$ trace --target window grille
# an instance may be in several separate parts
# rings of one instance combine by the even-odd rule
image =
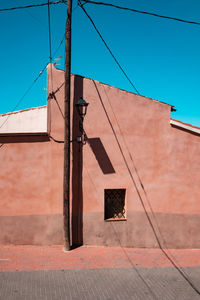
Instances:
[[[104,218],[105,220],[112,219],[125,219],[125,194],[126,190],[124,189],[105,189],[104,192],[105,213]]]

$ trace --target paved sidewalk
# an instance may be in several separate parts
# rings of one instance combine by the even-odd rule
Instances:
[[[180,267],[191,267],[200,266],[200,249],[188,249],[164,250],[167,255],[171,260],[168,259],[164,253],[159,249],[140,249],[113,247],[90,247],[85,246],[77,248],[68,252],[64,252],[62,246],[0,246],[0,271],[8,271],[47,270],[74,269],[85,269],[108,268],[121,268],[142,267],[173,267],[172,261]]]
[[[145,300],[151,299],[174,300],[193,300],[200,299],[200,250],[165,250],[170,259],[159,249],[142,249],[120,248],[92,247],[83,247],[64,253],[61,246],[46,247],[28,246],[4,246],[0,248],[0,300],[27,300],[31,299],[42,300],[82,299],[86,300],[99,299],[99,300],[120,299],[126,300],[133,299]]]

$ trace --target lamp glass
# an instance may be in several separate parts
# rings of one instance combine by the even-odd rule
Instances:
[[[75,106],[76,106],[79,116],[84,117],[86,115],[87,111],[87,107],[89,103],[88,103],[82,98],[80,98]]]

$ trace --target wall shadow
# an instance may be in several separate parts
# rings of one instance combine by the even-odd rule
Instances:
[[[121,145],[111,121],[105,107],[99,90],[94,80],[93,79],[93,83],[97,93],[98,97],[106,116],[112,130],[120,151],[125,164],[131,179],[138,195],[145,214],[151,228],[156,241],[158,246],[162,252],[171,264],[179,273],[182,277],[198,295],[200,295],[200,291],[193,282],[179,265],[175,259],[172,255],[167,253],[168,248],[161,230],[159,226],[149,199],[146,192],[145,188],[138,171],[132,156],[126,144],[126,146],[128,151],[135,171],[139,180],[140,184],[142,188],[147,202],[149,207],[152,214],[152,217],[149,213],[143,200],[142,194],[141,194],[137,185],[125,156],[122,149]],[[118,238],[120,247],[122,247],[120,239]],[[115,230],[114,232],[117,236],[118,237],[118,234]],[[155,225],[154,224],[152,219],[154,219]],[[162,242],[160,239],[161,236]],[[138,275],[140,274],[137,271]],[[120,128],[119,123],[118,126]],[[165,249],[163,247],[164,245]],[[127,253],[126,256],[128,256]],[[125,139],[124,142],[125,144]],[[112,223],[111,226],[113,225]],[[156,224],[156,229],[155,227]]]
[[[106,151],[100,139],[101,138],[88,138],[87,141],[91,148],[94,154],[101,169],[104,174],[111,174],[115,173],[115,172],[114,168]]]
[[[76,138],[81,135],[79,128],[79,116],[75,108],[75,105],[78,101],[80,97],[83,97],[83,77],[75,75],[74,78],[74,87],[73,104],[74,110],[73,108],[72,127],[72,185],[72,193],[71,198],[72,196],[72,217],[71,224],[72,228],[71,235],[72,248],[73,248],[83,245],[83,201],[82,180],[83,158],[83,147],[82,143],[76,142]]]

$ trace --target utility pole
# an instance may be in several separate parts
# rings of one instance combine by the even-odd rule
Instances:
[[[63,205],[64,239],[64,249],[69,252],[70,248],[70,131],[71,133],[70,126],[70,97],[71,75],[71,26],[72,4],[72,0],[67,0],[67,20],[66,24],[65,43],[65,87],[64,110],[64,164],[63,187]]]

